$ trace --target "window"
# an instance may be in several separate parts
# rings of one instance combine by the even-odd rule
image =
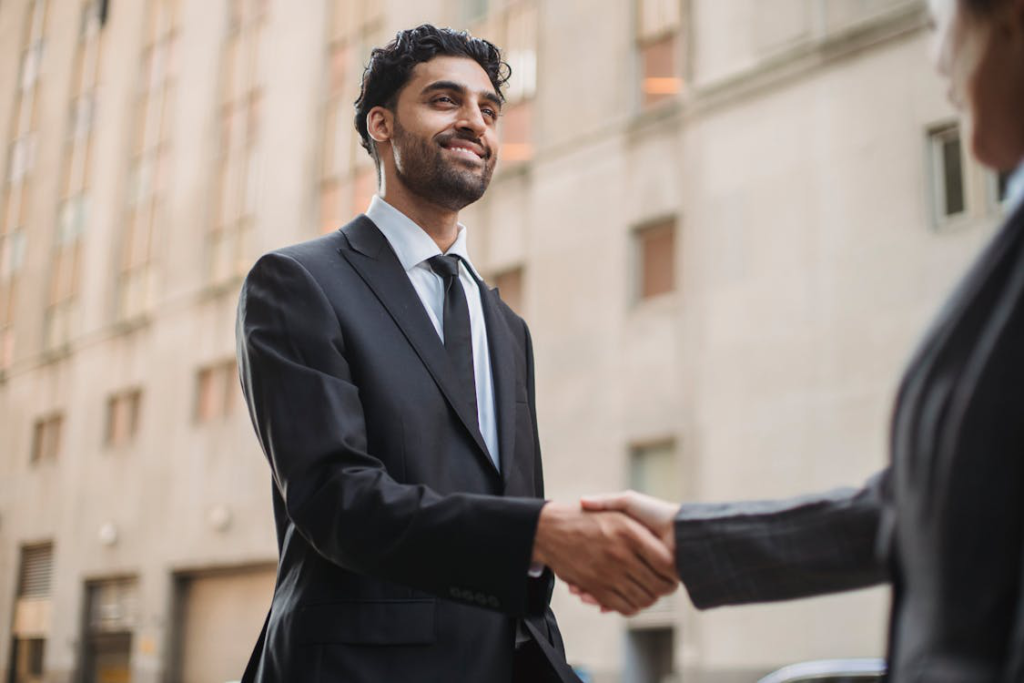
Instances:
[[[108,446],[115,447],[123,445],[133,440],[138,431],[141,410],[142,392],[139,388],[112,395],[107,402],[107,414],[105,436],[105,441]]]
[[[226,39],[222,63],[222,86],[220,110],[220,155],[217,166],[215,209],[207,239],[208,253],[208,275],[211,283],[222,283],[242,275],[250,264],[259,174],[259,144],[263,102],[263,90],[260,82],[262,43],[267,14],[266,0],[229,0],[229,31]]]
[[[36,132],[38,128],[39,109],[37,102],[44,65],[47,0],[30,0],[26,13],[19,66],[20,72],[13,99],[13,118],[6,158],[8,166],[4,184],[0,189],[0,373],[8,369],[14,360],[16,294],[25,248],[26,236],[31,217],[32,175],[35,163]]]
[[[46,640],[42,638],[29,638],[23,639],[15,638],[13,645],[14,676],[12,680],[16,683],[42,683],[44,675],[44,661]]]
[[[93,583],[88,586],[88,628],[91,633],[110,633],[131,631],[137,623],[138,603],[137,585],[135,579],[119,579]]]
[[[508,306],[521,315],[524,309],[523,276],[523,267],[517,267],[500,272],[494,276],[494,285],[499,291],[500,297]]]
[[[333,0],[330,4],[331,17],[325,62],[326,97],[324,105],[321,166],[318,193],[318,217],[321,233],[336,229],[354,215],[365,211],[377,187],[376,173],[369,157],[361,147],[353,122],[353,103],[359,92],[362,64],[371,47],[382,41],[383,17],[381,3],[367,3],[354,0]]]
[[[675,291],[675,236],[676,228],[674,219],[669,219],[643,226],[635,232],[635,248],[637,264],[636,272],[635,295],[637,300],[646,300]]]
[[[1003,171],[996,174],[994,179],[996,196],[997,203],[1000,205],[1004,204],[1009,199],[1010,181],[1013,171]]]
[[[53,555],[53,544],[41,544],[22,548],[21,569],[19,580],[18,597],[37,599],[46,598],[50,596],[52,581]]]
[[[491,9],[488,3],[467,3],[467,9],[474,4],[479,11],[472,29],[473,34],[492,42],[503,50],[503,57],[511,67],[511,78],[505,89],[506,102],[503,108],[499,129],[500,150],[498,159],[507,164],[528,161],[534,157],[533,130],[533,111],[537,82],[538,12],[536,0],[513,0]]]
[[[123,320],[143,315],[151,305],[154,280],[154,240],[163,217],[164,202],[169,185],[172,113],[176,94],[180,0],[150,0],[146,9],[145,36],[136,91],[132,152],[117,278],[117,318]]]
[[[679,474],[675,443],[671,439],[650,443],[635,445],[630,449],[629,468],[629,487],[634,490],[666,500],[674,501],[679,499]]]
[[[11,151],[9,165],[9,175],[11,183],[22,183],[34,166],[35,156],[35,136],[33,132],[28,132],[13,141]]]
[[[674,98],[681,93],[683,84],[680,62],[682,17],[680,0],[637,0],[637,47],[640,67],[641,103],[643,109],[647,109]]]
[[[44,674],[46,639],[50,629],[50,602],[53,560],[53,545],[47,544],[22,547],[14,621],[12,631],[13,636],[11,660],[13,667],[11,680],[17,683],[42,683]]]
[[[34,426],[31,459],[34,463],[57,460],[61,446],[62,426],[63,418],[59,413],[37,420]]]
[[[929,139],[935,219],[937,223],[941,224],[960,216],[966,212],[965,176],[964,171],[964,156],[961,141],[959,126],[955,124],[930,131]]]
[[[659,627],[655,628],[632,628],[628,634],[625,670],[625,680],[631,683],[641,683],[670,681],[675,671],[675,647],[675,630],[670,627]]]
[[[70,337],[72,324],[71,319],[77,303],[82,257],[81,239],[87,220],[91,164],[93,112],[96,93],[100,46],[100,28],[98,5],[94,0],[85,0],[82,6],[82,30],[79,35],[68,116],[61,184],[61,202],[51,258],[49,293],[45,316],[45,348],[51,349],[67,343]]]
[[[108,681],[131,681],[132,659],[132,646],[135,628],[138,624],[139,603],[137,581],[128,578],[86,584],[86,607],[87,611],[83,644],[82,680],[86,683],[104,683]]]
[[[32,90],[35,86],[39,79],[43,59],[44,45],[41,41],[33,44],[22,56],[19,82],[20,90],[23,92]]]
[[[233,359],[205,367],[198,371],[196,383],[195,416],[198,423],[207,423],[225,418],[232,413],[232,407],[237,398],[238,376],[236,363]]]

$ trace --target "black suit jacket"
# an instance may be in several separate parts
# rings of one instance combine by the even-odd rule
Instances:
[[[896,402],[891,435],[892,465],[862,487],[784,501],[682,505],[676,524],[677,565],[695,606],[706,607],[808,596],[891,581],[894,587],[889,640],[890,678],[895,683],[1017,683],[1024,680],[1024,207],[1020,207],[1000,230],[953,293],[907,367]]]
[[[528,578],[533,540],[544,493],[536,420],[532,350],[528,327],[487,286],[481,288],[494,379],[501,471],[492,464],[468,401],[458,392],[444,347],[410,281],[383,234],[363,215],[337,232],[265,255],[257,262],[243,284],[238,310],[237,347],[242,385],[256,432],[271,467],[279,552],[276,592],[266,624],[243,681],[293,683],[326,680],[355,683],[480,681],[490,683],[510,680],[518,616],[550,660],[559,680],[576,681],[565,661],[561,637],[548,605],[554,577]]]

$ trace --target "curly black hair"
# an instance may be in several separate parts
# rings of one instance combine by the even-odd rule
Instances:
[[[400,92],[410,79],[415,66],[439,56],[459,56],[475,60],[486,72],[499,97],[504,101],[502,89],[512,73],[509,65],[503,61],[500,49],[488,41],[474,37],[466,32],[424,24],[414,28],[398,32],[394,39],[384,47],[374,48],[363,72],[360,95],[354,104],[356,110],[354,122],[361,139],[361,145],[372,157],[379,168],[379,161],[374,144],[369,135],[366,121],[368,112],[377,105],[393,110]]]

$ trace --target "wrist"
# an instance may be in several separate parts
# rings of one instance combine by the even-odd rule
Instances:
[[[549,550],[552,546],[554,531],[564,514],[566,505],[551,501],[547,501],[541,508],[535,533],[531,563],[549,566]]]

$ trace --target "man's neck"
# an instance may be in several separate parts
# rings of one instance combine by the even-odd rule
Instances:
[[[458,235],[458,212],[449,210],[429,202],[405,189],[400,183],[384,183],[380,195],[383,200],[406,216],[432,238],[442,252],[446,253],[456,240]]]

